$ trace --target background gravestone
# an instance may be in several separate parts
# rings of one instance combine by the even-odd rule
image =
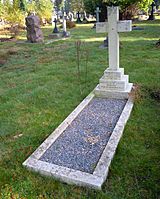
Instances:
[[[53,30],[53,33],[59,33],[59,31],[57,27],[57,19],[55,18],[54,20],[55,26]]]
[[[77,21],[75,22],[80,23],[82,22],[80,18],[80,12],[78,10],[77,15]]]
[[[32,15],[29,16],[25,18],[26,22],[27,38],[28,41],[32,43],[38,43],[43,42],[43,38],[44,40],[42,30],[40,28],[40,20],[38,16],[32,14]]]

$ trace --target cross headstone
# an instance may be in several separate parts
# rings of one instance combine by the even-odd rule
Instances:
[[[151,5],[151,14],[149,16],[148,20],[155,20],[154,11],[155,2],[153,1]]]
[[[99,13],[102,11],[98,8],[100,7],[97,7],[95,12],[96,14],[96,22],[99,22]]]
[[[63,34],[62,32],[63,37],[69,37],[70,35],[69,31],[68,33],[67,31],[66,22],[67,16],[65,11],[62,11],[63,15]]]
[[[53,33],[59,33],[57,26],[57,19],[55,18],[54,20],[55,26],[53,30]]]
[[[77,15],[77,23],[81,23],[82,22],[80,18],[80,12],[78,10]]]
[[[132,22],[131,20],[119,21],[119,7],[109,7],[107,8],[108,12],[108,22],[104,22],[98,23],[96,25],[96,32],[99,33],[107,33],[108,31],[109,52],[109,68],[105,70],[104,75],[100,80],[100,82],[98,86],[95,91],[96,95],[101,95],[118,98],[127,98],[130,91],[131,91],[132,85],[133,84],[128,83],[128,75],[124,75],[124,70],[123,68],[119,68],[119,33],[122,32],[128,32],[132,30]]]
[[[66,19],[67,15],[66,17],[66,13],[67,12],[63,11],[63,32],[66,32]]]

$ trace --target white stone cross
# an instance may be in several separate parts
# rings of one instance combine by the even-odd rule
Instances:
[[[108,22],[102,22],[96,23],[96,32],[99,33],[104,33],[108,32],[109,44],[109,69],[116,70],[119,68],[119,32],[128,32],[132,30],[132,22],[131,20],[119,21],[119,7],[109,7],[107,8],[108,14]]]
[[[99,13],[101,12],[99,8],[100,7],[97,7],[95,12],[96,14],[96,22],[99,22]]]
[[[109,50],[109,68],[108,68],[104,71],[104,75],[102,77],[99,81],[99,83],[96,88],[95,91],[96,96],[102,97],[119,98],[117,99],[124,98],[128,98],[132,88],[133,84],[128,82],[129,78],[128,75],[124,75],[124,70],[123,68],[119,68],[119,33],[122,32],[128,32],[132,30],[132,22],[131,20],[119,21],[119,8],[117,7],[109,7],[107,8],[108,14],[108,22],[103,22],[96,23],[96,32],[99,33],[104,33],[108,32]]]
[[[66,16],[67,18],[66,13],[64,10],[63,17],[63,32],[66,32],[67,31],[66,26]]]

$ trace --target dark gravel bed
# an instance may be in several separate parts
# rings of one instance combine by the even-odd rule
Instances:
[[[94,98],[82,111],[73,121],[71,124],[57,139],[43,155],[40,160],[44,161],[58,165],[89,173],[93,173],[95,168],[102,153],[106,145],[117,122],[126,103],[126,100],[114,99],[106,99]]]

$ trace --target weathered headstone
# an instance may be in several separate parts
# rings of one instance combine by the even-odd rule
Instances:
[[[27,38],[28,42],[34,43],[38,43],[43,42],[43,34],[41,29],[40,28],[40,20],[38,16],[32,14],[32,15],[29,16],[25,18],[26,22]]]
[[[128,98],[129,93],[131,92],[132,86],[133,85],[128,82],[128,75],[124,75],[124,70],[123,68],[119,68],[119,32],[128,32],[132,30],[132,24],[131,20],[119,21],[119,8],[117,7],[108,7],[108,22],[97,23],[96,25],[96,29],[97,33],[108,32],[109,44],[109,68],[105,70],[103,77],[100,79],[99,84],[95,90],[95,94],[98,96],[108,97],[119,98]]]

